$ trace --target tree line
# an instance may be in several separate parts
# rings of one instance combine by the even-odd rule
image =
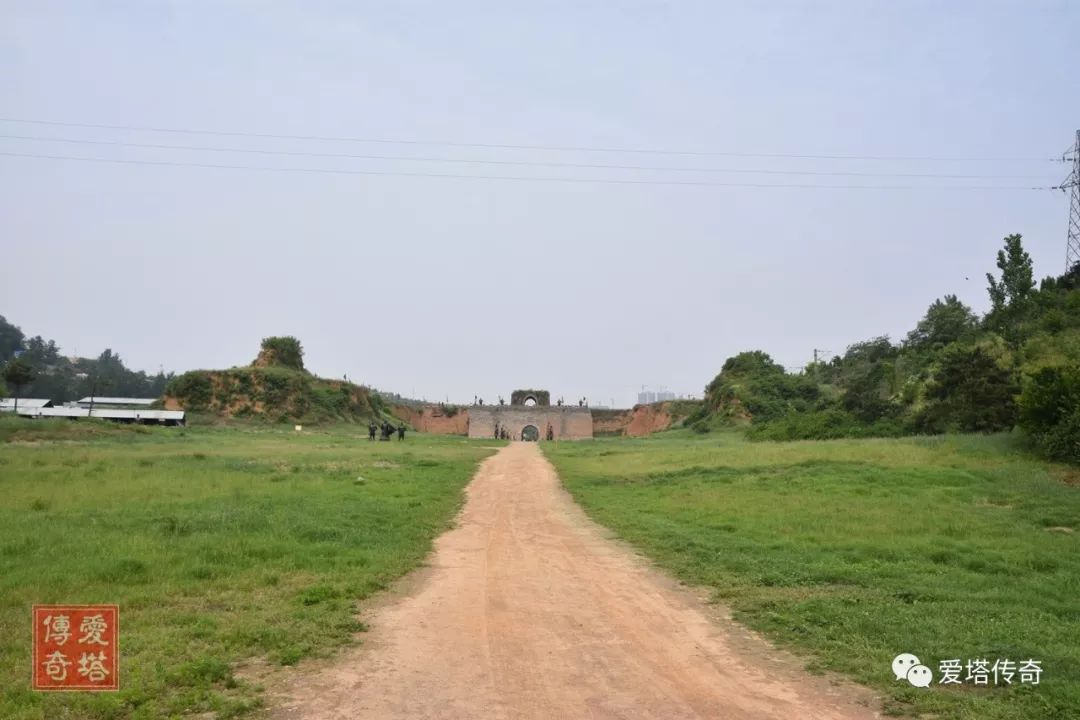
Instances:
[[[913,329],[898,343],[883,335],[850,345],[842,355],[809,364],[800,374],[789,373],[762,350],[743,352],[728,359],[715,379],[706,388],[706,405],[687,422],[700,433],[727,422],[749,421],[748,436],[757,440],[780,440],[1003,431],[1019,426],[1037,448],[1053,459],[1080,462],[1080,262],[1059,277],[1047,277],[1036,285],[1032,262],[1018,234],[1006,237],[997,257],[997,273],[987,273],[987,290],[992,307],[981,318],[953,294],[935,300]]]
[[[65,357],[55,341],[45,339],[40,336],[26,337],[21,329],[0,316],[0,362],[3,366],[0,394],[50,399],[57,403],[76,400],[91,394],[130,397],[160,397],[174,374],[161,372],[153,375],[127,368],[118,354],[107,348],[97,358]]]

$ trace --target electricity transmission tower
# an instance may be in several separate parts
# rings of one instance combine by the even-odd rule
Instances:
[[[1068,272],[1076,263],[1080,262],[1080,130],[1077,130],[1075,144],[1063,157],[1064,162],[1072,161],[1072,168],[1070,174],[1059,187],[1064,191],[1069,191],[1071,196],[1066,251],[1066,267],[1064,271]]]

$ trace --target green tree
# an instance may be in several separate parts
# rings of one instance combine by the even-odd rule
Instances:
[[[892,409],[890,398],[894,391],[895,359],[899,351],[887,336],[881,336],[857,343],[848,347],[844,355],[832,364],[832,379],[843,392],[841,403],[844,408],[864,422],[871,422],[889,413]]]
[[[1026,381],[1020,401],[1019,424],[1049,457],[1080,464],[1080,365],[1064,367],[1052,367],[1042,368]]]
[[[987,273],[988,289],[992,305],[991,309],[987,316],[987,324],[1015,344],[1021,339],[1021,324],[1026,317],[1032,293],[1035,285],[1031,258],[1022,246],[1022,238],[1020,234],[1013,234],[1005,237],[1005,248],[997,252],[997,266],[1001,272],[1000,280],[994,278],[992,274]]]
[[[2,316],[0,316],[0,362],[5,362],[14,356],[15,352],[23,348],[24,335],[18,327],[11,324]]]
[[[1015,373],[1004,363],[995,358],[987,348],[978,345],[968,346],[954,344],[944,350],[931,380],[926,387],[927,404],[916,423],[923,431],[938,432],[954,431],[969,432],[992,432],[1009,429],[1013,426],[1017,415],[1016,396],[1020,389]]]
[[[970,308],[960,301],[956,295],[946,295],[943,299],[936,300],[930,305],[922,320],[920,320],[915,329],[908,333],[905,346],[912,349],[921,350],[944,346],[971,336],[977,327],[977,318]]]
[[[1071,266],[1057,281],[1059,287],[1065,290],[1080,290],[1080,260]]]
[[[303,356],[304,352],[300,341],[292,336],[276,336],[263,338],[260,353],[254,365],[266,367],[284,367],[300,371],[304,370]]]
[[[764,351],[756,350],[742,352],[727,359],[722,367],[721,374],[731,377],[742,375],[779,375],[785,372],[783,366],[777,363]]]
[[[6,363],[3,372],[3,377],[7,386],[14,389],[15,404],[15,409],[17,412],[18,402],[22,388],[31,383],[34,379],[36,374],[34,368],[27,361],[19,357],[10,360]]]

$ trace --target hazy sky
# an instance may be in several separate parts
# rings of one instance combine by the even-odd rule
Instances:
[[[1059,158],[1080,126],[1080,2],[869,2],[293,2],[65,2],[0,0],[0,116],[9,119],[232,132],[239,135],[206,135],[0,122],[0,153],[106,158],[186,164],[114,164],[0,155],[0,312],[26,332],[56,339],[66,352],[92,356],[109,346],[138,370],[214,368],[250,363],[263,336],[289,333],[302,339],[311,370],[430,399],[494,398],[517,387],[544,387],[556,395],[628,406],[643,383],[698,395],[730,354],[760,347],[789,367],[805,364],[815,347],[840,352],[852,342],[885,333],[901,339],[935,298],[952,291],[981,312],[987,305],[984,277],[1005,234],[1022,232],[1039,277],[1063,271],[1067,204],[1063,193],[1022,189],[1057,184],[1068,172]],[[617,169],[349,158],[346,154],[542,163],[875,174],[817,175]],[[469,144],[691,151],[690,155],[258,138],[257,133]],[[17,139],[13,137],[321,153],[332,157],[184,150]],[[581,179],[569,182],[365,175],[356,171]],[[956,157],[946,160],[749,157],[726,154]],[[311,173],[193,167],[194,163],[345,171]],[[595,179],[805,186],[809,187],[597,183]],[[920,186],[915,189],[829,189],[826,185]],[[897,174],[991,176],[971,178],[902,177]]]

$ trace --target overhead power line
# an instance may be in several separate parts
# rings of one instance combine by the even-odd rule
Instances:
[[[252,154],[274,156],[392,161],[529,167],[676,172],[693,173],[861,177],[930,178],[939,179],[1042,179],[1041,175],[1008,175],[917,173],[883,173],[852,171],[820,171],[669,166],[663,166],[506,160],[500,160],[371,154],[332,153],[211,146],[199,146],[54,137],[0,134],[0,138],[26,141],[89,145],[206,152]]]
[[[701,157],[730,157],[788,159],[963,162],[984,161],[1033,162],[1059,162],[1060,158],[1032,157],[959,157],[924,155],[875,155],[712,151],[677,149],[628,148],[596,146],[568,146],[533,144],[479,143],[431,140],[265,133],[245,131],[220,131],[216,130],[73,122],[22,118],[0,118],[1,122],[79,128],[179,134],[258,138],[267,139],[342,142],[405,145],[425,145],[464,148],[572,152],[618,153]]]
[[[387,171],[245,165],[89,157],[1,151],[0,156],[127,165],[136,165],[295,173],[341,175],[379,176],[504,181],[633,185],[721,187],[822,189],[899,190],[937,190],[958,189],[981,190],[1046,190],[1050,187],[987,185],[846,185],[798,183],[765,183],[631,179],[533,176],[484,175],[443,173]]]

